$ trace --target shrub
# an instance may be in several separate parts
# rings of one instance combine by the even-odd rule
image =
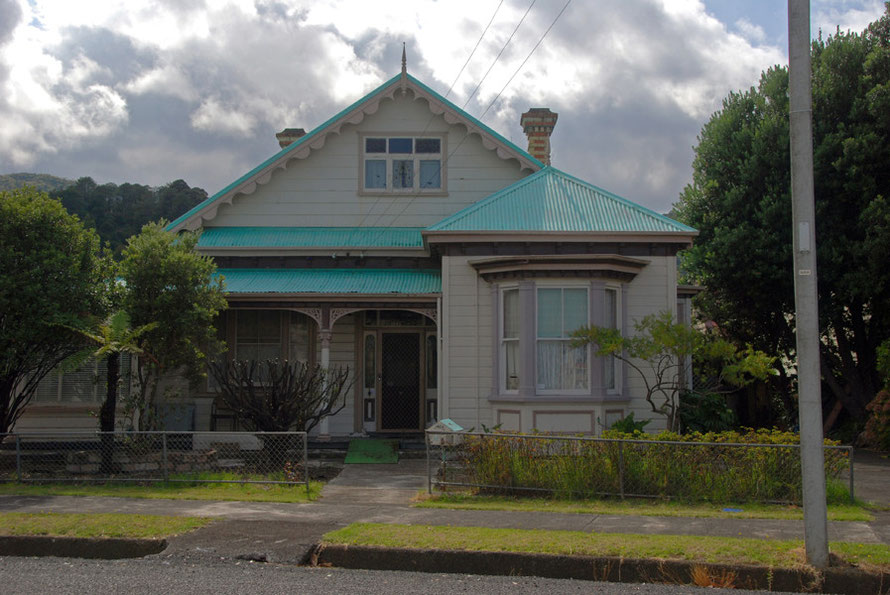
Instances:
[[[488,492],[526,491],[531,492],[548,491],[560,498],[588,498],[600,495],[635,495],[721,503],[762,502],[801,502],[800,449],[778,446],[799,444],[798,434],[773,430],[747,430],[743,432],[698,433],[683,435],[666,432],[653,436],[637,430],[629,434],[612,429],[604,433],[604,440],[569,440],[556,436],[507,437],[496,434],[466,436],[460,448],[460,456],[468,475],[468,482],[482,486]],[[835,478],[849,463],[845,450],[826,450],[826,477]],[[837,444],[827,439],[825,444]]]
[[[866,408],[870,413],[869,417],[866,424],[865,436],[865,440],[868,445],[881,450],[890,450],[890,390],[885,389],[879,392]]]

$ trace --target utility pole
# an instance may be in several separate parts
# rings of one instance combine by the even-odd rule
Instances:
[[[789,40],[790,140],[796,336],[798,363],[800,445],[802,474],[806,556],[808,563],[817,568],[828,567],[827,517],[822,420],[819,323],[818,312],[813,163],[810,13],[809,0],[788,0]]]

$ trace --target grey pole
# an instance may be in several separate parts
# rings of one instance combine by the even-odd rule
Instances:
[[[791,176],[797,353],[798,360],[799,413],[806,557],[809,563],[818,569],[828,566],[827,517],[823,443],[818,313],[813,166],[810,15],[809,0],[788,0],[789,24],[789,63]]]

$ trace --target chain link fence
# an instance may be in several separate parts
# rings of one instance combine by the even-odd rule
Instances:
[[[452,487],[473,488],[484,494],[546,493],[561,498],[623,497],[627,496],[725,503],[759,502],[800,504],[802,486],[799,445],[687,442],[675,442],[530,435],[426,431],[428,489],[446,490]],[[825,468],[830,496],[854,498],[853,481],[853,448],[848,446],[825,446]],[[841,479],[849,474],[848,484]]]
[[[0,481],[41,482],[156,482],[305,484],[309,490],[307,434],[303,432],[159,432],[19,432],[0,435]]]

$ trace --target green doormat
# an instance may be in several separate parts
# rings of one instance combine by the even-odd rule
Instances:
[[[374,463],[393,464],[398,462],[398,440],[360,439],[354,439],[349,442],[347,454],[345,460],[345,464],[361,464]]]

